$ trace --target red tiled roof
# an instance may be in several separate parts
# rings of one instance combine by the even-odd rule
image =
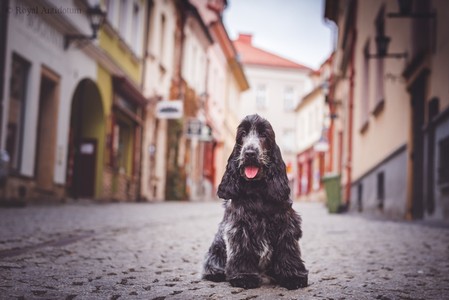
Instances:
[[[274,54],[253,46],[252,43],[252,35],[248,34],[239,34],[239,38],[233,42],[239,55],[241,63],[245,65],[257,65],[273,67],[289,68],[296,69],[300,69],[308,71],[312,71],[312,69],[306,66],[297,63]]]

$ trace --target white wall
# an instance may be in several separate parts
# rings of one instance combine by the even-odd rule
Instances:
[[[293,87],[295,103],[306,94],[311,87],[310,79],[305,71],[290,69],[273,68],[245,65],[245,72],[249,81],[250,89],[242,94],[242,100],[239,107],[239,117],[242,119],[247,115],[256,113],[268,119],[272,125],[276,135],[276,140],[284,155],[293,162],[294,153],[296,149],[287,149],[287,142],[283,142],[283,137],[289,130],[295,133],[292,137],[293,141],[289,142],[296,146],[296,116],[294,110],[286,110],[284,106],[284,92],[286,87]],[[258,108],[256,105],[256,90],[259,85],[266,85],[266,94],[268,101],[266,108]]]
[[[320,91],[314,95],[312,99],[308,99],[308,103],[307,103],[298,111],[297,118],[297,149],[299,153],[313,146],[321,137],[324,124],[325,110],[325,101],[324,96]]]
[[[208,46],[207,41],[197,20],[195,20],[192,16],[187,19],[184,31],[185,35],[185,42],[184,46],[182,76],[189,86],[195,90],[197,96],[201,95],[206,89],[206,83],[207,57]]]
[[[60,184],[65,184],[66,164],[71,104],[72,97],[78,82],[84,78],[90,78],[95,81],[97,74],[97,67],[95,61],[84,55],[79,50],[72,48],[63,50],[63,34],[43,20],[38,13],[25,14],[11,13],[8,19],[8,40],[6,52],[6,81],[3,98],[4,102],[2,132],[3,132],[1,144],[3,148],[6,143],[6,136],[9,108],[9,80],[11,73],[12,54],[16,53],[31,63],[26,96],[26,105],[21,167],[19,171],[21,175],[33,177],[35,164],[37,128],[39,105],[39,92],[42,66],[47,67],[60,76],[60,84],[59,107],[57,124],[56,155],[55,165],[54,182]],[[13,9],[27,6],[21,1],[11,1],[10,5]],[[73,19],[79,18],[82,25],[82,16],[70,15]],[[66,2],[64,7],[75,6],[70,2]]]
[[[149,98],[160,97],[164,100],[168,100],[170,96],[170,89],[175,71],[174,60],[174,39],[176,27],[176,9],[173,1],[154,1],[150,17],[148,45],[146,45],[149,55],[146,59],[146,66],[144,80],[144,95]],[[163,199],[165,195],[166,165],[166,140],[167,120],[159,120],[158,132],[155,132],[155,116],[151,115],[152,111],[150,110],[145,122],[145,135],[143,141],[142,180],[142,196],[148,199],[153,199],[154,197],[159,200]],[[155,162],[155,166],[151,166],[149,150],[151,145],[156,145]],[[162,16],[165,16],[165,29],[162,31]],[[157,192],[154,196],[152,184],[156,184]],[[154,174],[150,174],[150,170],[154,170]],[[150,176],[155,181],[150,181]]]
[[[107,20],[126,43],[133,52],[139,58],[143,56],[143,45],[144,37],[145,19],[146,9],[145,2],[141,0],[129,0],[125,2],[118,0],[109,0],[106,7],[107,13]],[[156,5],[157,5],[163,1],[155,1]],[[94,6],[94,0],[90,0]],[[135,6],[137,9],[135,12]],[[58,1],[52,0],[56,2]]]

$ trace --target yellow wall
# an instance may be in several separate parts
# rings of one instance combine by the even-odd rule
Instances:
[[[98,64],[97,77],[97,84],[99,88],[102,100],[104,112],[105,116],[109,116],[111,112],[113,96],[113,92],[112,79],[111,75],[103,68],[99,65]]]
[[[107,34],[103,28],[99,34],[99,39],[100,47],[109,54],[109,55],[132,80],[138,85],[141,81],[142,67],[139,59],[133,58],[133,54],[129,51],[127,51],[125,46],[121,46],[120,41],[118,35],[110,35],[108,32]]]
[[[103,68],[98,64],[97,75],[97,84],[99,88],[101,96],[103,107],[103,128],[101,136],[101,143],[99,139],[99,142],[97,161],[96,187],[95,197],[102,197],[103,193],[103,184],[102,180],[103,176],[103,169],[106,162],[105,158],[108,153],[106,153],[107,149],[105,146],[105,139],[107,134],[108,122],[112,107],[113,95],[112,79],[110,74]]]
[[[101,197],[103,189],[102,176],[103,176],[105,140],[105,118],[102,107],[101,108],[99,102],[97,102],[94,108],[95,101],[90,110],[86,112],[85,116],[83,116],[83,121],[85,121],[83,128],[83,137],[91,138],[95,138],[97,141],[96,173],[95,184],[95,198]]]
[[[390,77],[384,76],[384,94],[385,104],[383,109],[376,117],[372,113],[376,103],[377,73],[378,59],[369,59],[369,85],[367,91],[364,87],[364,52],[365,42],[370,38],[370,53],[375,53],[375,19],[382,4],[386,3],[386,12],[397,10],[395,2],[371,0],[363,3],[363,9],[358,10],[357,25],[358,31],[356,51],[356,68],[355,83],[354,106],[353,149],[352,180],[355,181],[399,148],[408,142],[410,123],[410,96],[407,92],[406,84],[401,75],[406,65],[406,59],[385,59],[384,68],[384,74],[390,74]],[[406,26],[393,26],[399,24],[396,20],[386,18],[386,34],[392,38],[388,52],[400,53],[405,51],[404,46],[409,43],[410,36],[404,28],[410,28]],[[363,103],[368,97],[369,103],[368,127],[362,132],[362,116]],[[397,76],[395,81],[392,76]]]

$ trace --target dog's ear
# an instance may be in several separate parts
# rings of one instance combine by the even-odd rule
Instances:
[[[230,199],[234,199],[239,193],[239,181],[240,179],[238,167],[238,163],[237,159],[239,154],[238,153],[238,148],[237,143],[234,147],[233,151],[228,159],[226,169],[221,182],[218,187],[217,194],[219,198],[227,200]]]
[[[290,189],[286,171],[286,167],[281,155],[279,147],[275,144],[271,151],[270,166],[267,170],[267,186],[268,196],[272,199],[276,201],[290,204],[293,202],[290,198]]]

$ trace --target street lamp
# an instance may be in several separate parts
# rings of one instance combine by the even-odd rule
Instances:
[[[413,2],[412,0],[398,0],[397,3],[398,1],[399,12],[392,13],[388,13],[388,17],[393,18],[426,18],[430,19],[431,18],[435,18],[436,14],[435,12],[413,13],[412,14]]]
[[[64,38],[64,49],[67,50],[69,46],[71,41],[76,40],[92,40],[97,38],[97,33],[104,21],[106,14],[101,8],[100,5],[95,5],[94,7],[90,7],[87,9],[87,13],[91,27],[92,31],[92,35],[89,36],[85,35],[65,35]]]
[[[315,143],[313,147],[314,151],[318,152],[323,153],[327,152],[329,149],[329,143],[325,135],[325,130],[323,130],[323,132],[319,140]]]
[[[375,40],[377,53],[373,54],[369,54],[366,47],[365,57],[370,58],[374,58],[378,59],[389,58],[404,58],[408,57],[406,52],[402,53],[388,53],[388,47],[391,40],[391,38],[382,34],[377,36],[376,36]]]

